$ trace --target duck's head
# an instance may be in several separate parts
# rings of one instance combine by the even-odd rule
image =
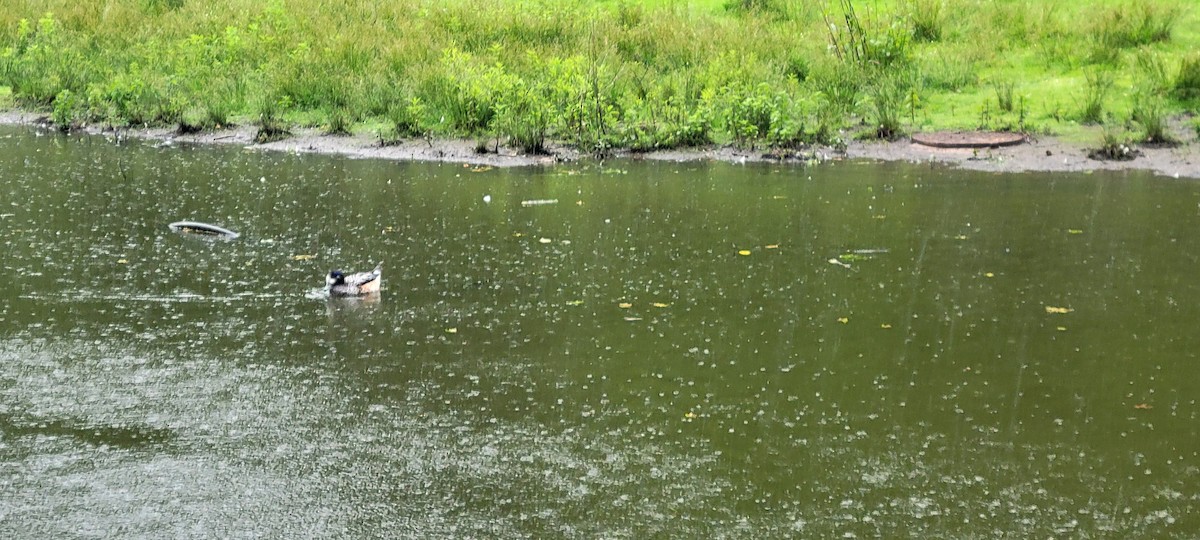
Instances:
[[[345,283],[345,277],[344,273],[340,270],[332,270],[326,278],[327,287],[332,287],[332,286]]]

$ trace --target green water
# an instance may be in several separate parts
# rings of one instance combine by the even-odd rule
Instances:
[[[0,130],[0,308],[0,538],[394,537],[411,538],[1190,538],[1200,530],[1197,351],[1200,347],[1200,184],[1131,173],[994,175],[906,164],[834,163],[813,168],[629,162],[508,170],[267,153],[232,147],[172,147]],[[319,293],[329,269],[365,270],[384,260],[384,290],[379,301],[330,301]],[[183,219],[215,223],[242,233],[235,241],[215,241],[171,232],[166,224]]]

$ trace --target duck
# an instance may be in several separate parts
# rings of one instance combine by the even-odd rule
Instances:
[[[326,277],[326,288],[330,295],[342,297],[361,296],[379,292],[381,284],[382,261],[371,271],[367,272],[345,273],[341,270],[336,269],[331,271]]]

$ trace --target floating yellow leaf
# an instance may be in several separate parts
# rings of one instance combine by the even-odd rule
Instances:
[[[885,324],[881,324],[881,328],[884,329],[891,329],[893,325],[884,323]]]
[[[747,256],[751,255],[751,251],[749,250],[742,250],[738,251],[738,254],[742,256]]]
[[[291,257],[293,260],[300,261],[311,260],[317,257],[315,254],[298,254]]]
[[[665,308],[669,306],[671,304],[659,302],[656,302],[651,305],[657,308]]]
[[[539,238],[539,243],[544,244],[548,244],[552,242],[551,238],[547,238],[543,237],[544,238]]]
[[[697,415],[693,412],[689,411],[690,412],[685,413],[684,417],[688,419],[692,419],[696,418]]]
[[[129,261],[126,259],[118,259],[117,262],[119,264],[128,264]]]
[[[519,232],[516,232],[512,234],[514,237],[519,238],[524,236],[524,234]]]
[[[847,324],[849,320],[847,317],[841,317],[837,319],[837,321],[843,324]]]
[[[1067,330],[1067,327],[1063,326],[1057,326],[1056,329],[1058,331],[1063,332]]]
[[[639,321],[643,319],[640,317],[636,317],[630,316],[628,317],[624,317],[623,319],[630,322]]]
[[[767,245],[766,244],[765,249],[777,249],[779,248],[779,244],[772,244],[771,245]]]
[[[956,235],[954,238],[958,240],[965,240],[969,237],[968,236],[960,234],[961,235]]]
[[[632,307],[632,303],[624,302],[622,302],[618,304],[619,309],[620,308],[625,309]]]
[[[995,276],[994,273],[990,272],[988,272],[983,275],[988,278],[992,278]]]
[[[1053,314],[1065,314],[1074,311],[1072,308],[1057,307],[1051,306],[1045,306],[1046,313]]]
[[[578,306],[583,304],[585,302],[582,300],[572,300],[574,301],[570,301],[566,302],[567,305],[572,306]]]
[[[1082,234],[1084,230],[1078,229],[1067,229],[1068,234]]]
[[[446,328],[446,333],[452,334],[456,334],[458,331],[457,327]]]

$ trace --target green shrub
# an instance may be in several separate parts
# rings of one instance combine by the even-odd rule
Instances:
[[[782,116],[782,97],[765,82],[754,86],[742,85],[727,87],[723,95],[719,98],[723,106],[723,114],[725,127],[736,143],[742,145],[769,138],[778,126]]]
[[[13,94],[19,102],[39,107],[51,105],[62,90],[68,90],[77,95],[86,95],[89,78],[98,65],[86,59],[77,44],[75,35],[64,31],[53,14],[47,13],[33,24],[27,19],[20,19],[12,46],[0,50],[0,76],[12,89]]]
[[[797,54],[791,54],[784,59],[783,73],[785,77],[793,79],[797,82],[803,82],[807,80],[811,70],[808,59],[801,55]]]
[[[129,125],[159,125],[176,123],[182,115],[183,109],[182,102],[178,99],[173,99],[168,88],[168,81],[152,68],[146,69],[136,61],[124,69],[116,71],[102,81],[92,83],[88,88],[87,95],[88,104],[101,117],[115,123],[123,123]]]
[[[51,115],[52,122],[61,130],[66,131],[73,129],[78,125],[84,110],[83,103],[79,96],[64,88],[55,98],[53,104],[53,111]]]
[[[526,153],[544,153],[546,139],[552,114],[546,96],[537,85],[515,76],[503,76],[504,82],[498,87],[496,110],[494,121],[496,132],[509,138],[510,142]]]
[[[440,132],[467,135],[480,133],[489,127],[495,114],[492,91],[488,86],[496,82],[485,80],[489,70],[478,65],[471,55],[451,46],[444,51],[438,69],[418,86],[417,96],[440,112],[439,124]]]
[[[380,133],[380,140],[383,145],[397,144],[404,139],[422,135],[425,131],[424,127],[426,110],[426,106],[419,98],[411,97],[406,100],[401,99],[391,105],[388,110],[387,117],[390,126]]]

